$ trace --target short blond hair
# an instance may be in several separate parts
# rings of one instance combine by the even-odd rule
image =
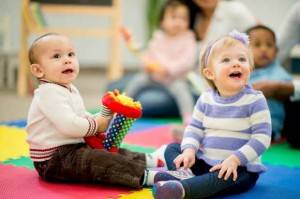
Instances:
[[[210,87],[216,90],[217,89],[213,81],[206,78],[204,74],[203,73],[203,69],[209,66],[209,64],[212,60],[217,50],[224,49],[239,44],[243,44],[243,45],[247,51],[249,61],[251,70],[254,68],[254,64],[253,55],[251,50],[248,44],[246,44],[235,38],[230,36],[225,36],[213,42],[208,44],[200,54],[199,63],[199,67],[200,73],[203,77],[208,85]]]

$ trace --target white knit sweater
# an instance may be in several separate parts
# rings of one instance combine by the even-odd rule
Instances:
[[[87,113],[85,109],[82,98],[79,92],[75,86],[71,85],[70,89],[60,85],[52,83],[45,83],[40,85],[35,91],[32,103],[29,110],[27,128],[28,136],[27,140],[30,146],[30,156],[33,161],[44,161],[50,159],[59,146],[83,142],[83,137],[96,134],[98,124],[91,114]]]

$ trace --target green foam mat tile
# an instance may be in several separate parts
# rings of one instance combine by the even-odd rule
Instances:
[[[5,165],[13,165],[19,167],[25,167],[30,169],[34,169],[34,166],[32,160],[28,157],[20,157],[22,158],[14,159],[7,160],[3,162],[1,162]]]
[[[100,112],[100,107],[98,108],[93,108],[88,110],[88,112],[92,113],[90,114],[95,114]]]
[[[297,150],[292,148],[287,144],[289,143],[283,142],[285,143],[271,145],[271,147],[266,151],[262,157],[262,161],[267,164],[276,165],[280,165],[294,167],[300,167],[300,150]]]
[[[181,123],[181,119],[177,118],[143,118],[139,120],[143,121],[147,121],[151,122],[150,121],[157,124],[163,124],[176,123],[180,124]]]
[[[132,151],[143,153],[150,153],[154,151],[155,149],[156,148],[145,147],[129,144],[123,143],[122,142],[121,147]]]

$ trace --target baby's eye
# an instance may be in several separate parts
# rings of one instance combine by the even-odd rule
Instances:
[[[239,60],[241,62],[246,62],[248,60],[244,57],[240,57]]]
[[[268,44],[267,42],[267,47],[269,48],[273,48],[274,46],[274,44],[269,42]]]
[[[259,48],[261,46],[260,42],[255,42],[253,45],[254,47]]]
[[[230,59],[228,58],[223,58],[222,61],[224,63],[230,62]]]
[[[70,57],[74,57],[75,55],[75,53],[73,52],[71,52],[67,55]]]
[[[57,59],[60,58],[60,54],[55,54],[54,53],[53,58]]]

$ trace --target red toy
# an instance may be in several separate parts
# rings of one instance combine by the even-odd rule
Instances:
[[[111,124],[106,133],[100,133],[96,136],[90,136],[84,138],[87,144],[93,148],[102,149],[106,149],[112,152],[117,152],[119,148],[124,137],[133,123],[136,119],[142,116],[142,112],[141,103],[133,101],[130,97],[121,94],[117,91],[112,92],[108,92],[103,96],[102,100],[102,104],[113,112],[117,113],[113,119]]]

